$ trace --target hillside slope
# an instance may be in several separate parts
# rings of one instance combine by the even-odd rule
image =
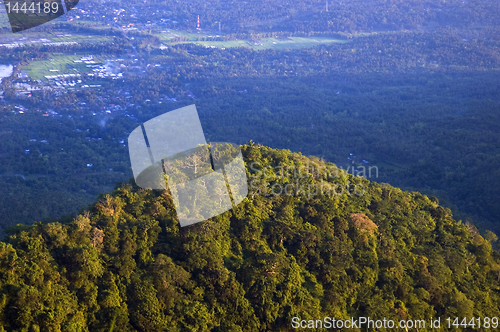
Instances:
[[[0,331],[292,331],[292,318],[321,319],[327,316],[344,319],[363,316],[375,319],[429,319],[433,317],[500,317],[500,256],[473,226],[454,221],[449,211],[439,206],[436,200],[340,172],[334,165],[284,150],[275,150],[251,144],[242,147],[250,182],[250,194],[237,208],[207,221],[180,229],[169,191],[142,190],[131,184],[124,184],[109,195],[103,195],[94,206],[70,223],[35,224],[29,227],[19,227],[6,243],[0,243]]]

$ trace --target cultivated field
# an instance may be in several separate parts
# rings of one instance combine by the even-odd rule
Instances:
[[[46,60],[32,61],[27,66],[23,66],[22,71],[27,73],[30,78],[45,80],[45,76],[49,75],[72,74],[91,72],[92,68],[86,66],[90,64],[82,63],[75,63],[74,60],[80,60],[80,58],[88,54],[69,55],[59,54],[51,54],[49,59]],[[96,65],[102,63],[101,59],[94,59],[95,63],[90,65]]]
[[[345,43],[349,41],[345,40],[337,39],[330,37],[292,37],[284,39],[272,38],[266,38],[254,41],[246,40],[222,41],[200,41],[197,39],[203,39],[209,37],[216,39],[218,35],[213,35],[182,32],[172,30],[168,30],[163,33],[155,35],[163,42],[167,44],[193,43],[198,45],[210,47],[214,46],[218,48],[224,48],[247,47],[257,50],[274,49],[284,49],[288,48],[292,49],[312,47],[322,44],[339,43]],[[187,41],[177,42],[177,38],[187,38]]]

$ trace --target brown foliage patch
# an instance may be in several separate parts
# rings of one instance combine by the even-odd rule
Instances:
[[[362,213],[358,213],[350,215],[350,217],[354,224],[357,229],[361,231],[366,231],[373,235],[376,229],[378,229],[378,226],[364,214]]]

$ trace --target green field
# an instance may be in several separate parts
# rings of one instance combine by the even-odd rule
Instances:
[[[246,47],[258,50],[272,49],[301,48],[313,47],[321,44],[340,43],[344,43],[349,42],[346,40],[336,39],[332,37],[292,37],[284,39],[272,38],[266,38],[254,41],[246,40],[222,41],[199,41],[198,39],[206,38],[210,35],[204,34],[190,33],[172,30],[168,30],[164,33],[158,34],[155,35],[163,42],[169,44],[193,43],[198,45],[210,47],[210,46],[214,46],[218,48],[225,48]],[[187,41],[179,42],[174,42],[178,38],[187,38]]]
[[[45,80],[44,76],[49,75],[69,74],[84,73],[92,71],[92,68],[87,67],[87,64],[83,63],[75,63],[74,60],[79,60],[82,56],[86,56],[87,54],[72,55],[54,54],[50,54],[48,60],[33,61],[28,65],[22,67],[22,72],[26,72],[30,78],[35,79]],[[101,63],[103,59],[95,59],[94,57],[95,65]],[[59,70],[56,72],[52,72],[49,70]]]
[[[76,42],[80,43],[84,42],[88,43],[107,42],[113,41],[113,37],[108,36],[90,35],[76,35],[66,36],[64,35],[59,37],[58,35],[63,35],[61,34],[54,34],[53,36],[48,38],[49,39],[53,42]]]
[[[159,39],[163,42],[170,42],[174,39],[179,38],[188,38],[189,41],[196,41],[198,37],[199,38],[203,37],[207,37],[209,35],[202,33],[191,33],[184,31],[178,31],[169,29],[164,31],[160,33],[156,33],[155,36],[159,37]]]
[[[243,40],[229,41],[197,41],[193,43],[207,47],[214,46],[218,48],[247,47],[257,50],[274,49],[291,49],[313,47],[321,44],[340,43],[344,43],[348,41],[336,39],[329,37],[290,37],[285,40],[273,38],[266,38],[255,42]]]

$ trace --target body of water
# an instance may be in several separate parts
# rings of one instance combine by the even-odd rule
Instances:
[[[14,68],[13,65],[0,65],[0,84],[2,80],[2,79],[6,77],[9,77],[12,73]]]

